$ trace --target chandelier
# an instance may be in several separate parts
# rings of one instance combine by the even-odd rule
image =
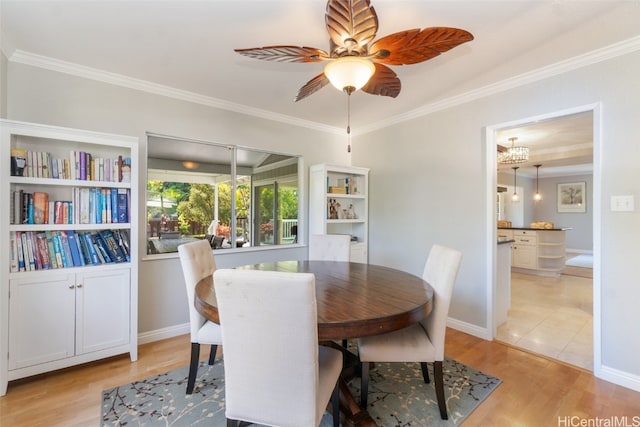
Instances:
[[[498,163],[505,164],[514,164],[526,162],[529,158],[529,148],[520,146],[516,148],[515,143],[518,137],[512,137],[508,139],[511,143],[511,147],[504,151],[498,153]]]

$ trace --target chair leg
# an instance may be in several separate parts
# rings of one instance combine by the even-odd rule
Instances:
[[[434,376],[436,395],[440,412],[441,419],[446,420],[448,419],[444,390],[443,367],[443,361],[434,361]]]
[[[238,421],[230,419],[227,418],[226,423],[227,427],[238,427],[240,425]]]
[[[209,365],[213,365],[215,361],[215,357],[217,352],[217,345],[211,345],[209,358],[208,363]]]
[[[369,373],[370,369],[370,362],[361,362],[361,408],[365,409],[367,408],[368,400]]]
[[[339,427],[340,423],[340,415],[339,398],[340,394],[339,389],[339,379],[336,384],[332,393],[331,401],[332,405],[333,421],[333,427]]]
[[[424,382],[428,384],[430,381],[427,362],[420,362],[420,364],[423,376]]]
[[[186,394],[192,394],[195,385],[195,381],[197,374],[199,359],[200,348],[200,344],[192,342],[191,345],[191,356],[187,387]]]

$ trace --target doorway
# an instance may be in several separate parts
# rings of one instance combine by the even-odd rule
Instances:
[[[593,144],[587,150],[585,144],[575,143],[575,159],[571,161],[568,147],[552,147],[547,143],[554,140],[554,135],[545,137],[547,146],[532,148],[536,143],[523,141],[523,145],[532,145],[530,168],[541,159],[548,165],[557,169],[558,174],[565,167],[568,180],[587,159],[592,167],[592,183],[588,205],[592,218],[589,227],[592,234],[593,279],[577,278],[562,275],[559,279],[526,274],[512,273],[513,326],[513,336],[508,335],[509,328],[496,324],[495,302],[496,298],[496,223],[492,221],[488,235],[492,236],[491,247],[493,266],[488,294],[488,303],[491,308],[489,325],[491,337],[525,349],[592,370],[599,363],[600,345],[600,304],[599,259],[600,237],[600,210],[598,204],[600,189],[599,155],[601,142],[599,138],[600,116],[598,103],[576,108],[487,127],[486,133],[489,195],[495,201],[496,187],[502,183],[498,181],[498,167],[496,152],[505,132],[514,131],[540,130],[540,123],[560,122],[575,117],[589,115],[592,121],[587,131]],[[581,340],[577,330],[574,337],[569,337],[573,332],[565,332],[565,339],[574,341],[563,354],[557,348],[558,343],[547,352],[543,333],[546,327],[550,336],[558,337],[558,326],[568,327],[572,324],[589,328],[581,334],[587,333],[592,342],[590,365],[585,366],[585,362],[567,354],[581,344],[576,344],[575,339]],[[525,321],[516,317],[528,311],[539,316]],[[525,215],[522,227],[527,227],[530,222],[544,219]],[[561,221],[569,221],[568,216],[559,216],[555,219],[560,227],[571,226]],[[488,217],[495,219],[498,215],[496,203],[489,203],[493,210]],[[590,318],[579,325],[580,314],[591,311]],[[555,208],[556,194],[548,194],[548,201]],[[535,189],[522,196],[523,202],[532,196]],[[569,306],[554,307],[555,303],[565,301]],[[520,335],[528,328],[530,335],[526,338]],[[542,311],[551,314],[549,318],[540,317]],[[536,300],[527,308],[526,299]],[[586,249],[572,247],[568,244],[567,249]],[[589,295],[584,296],[584,289],[588,289]],[[548,306],[540,306],[541,300]],[[543,134],[535,136],[543,139]]]

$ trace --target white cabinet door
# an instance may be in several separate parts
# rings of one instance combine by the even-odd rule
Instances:
[[[532,269],[537,269],[537,246],[529,245],[517,245],[517,244],[513,246],[512,255],[512,266],[516,267]]]
[[[9,329],[9,369],[16,369],[65,358],[74,355],[75,293],[74,274],[52,273],[45,278],[41,275],[39,279],[21,277],[10,280]]]
[[[76,292],[76,312],[77,316],[76,329],[76,354],[82,354],[127,344],[130,340],[130,269],[120,269],[118,270],[92,271],[78,274]]]
[[[365,243],[352,243],[350,251],[350,261],[360,263],[367,263],[367,248]]]

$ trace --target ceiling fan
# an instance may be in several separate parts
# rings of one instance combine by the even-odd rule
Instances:
[[[328,0],[326,8],[325,19],[326,27],[330,37],[330,48],[329,52],[317,48],[288,45],[280,45],[234,50],[240,54],[256,59],[281,62],[316,62],[327,61],[327,65],[322,73],[314,77],[301,88],[294,101],[304,99],[330,83],[349,94],[361,88],[365,93],[396,98],[401,91],[401,84],[397,74],[386,65],[406,65],[419,63],[433,58],[463,43],[473,40],[473,35],[465,30],[446,27],[434,27],[401,31],[374,41],[378,28],[378,17],[369,0]],[[343,76],[344,72],[356,79],[342,82],[333,81]],[[360,77],[355,70],[362,70],[364,77]]]

